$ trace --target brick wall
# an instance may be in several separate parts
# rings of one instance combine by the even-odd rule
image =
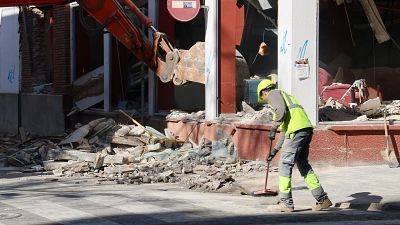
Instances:
[[[70,9],[69,5],[64,5],[60,6],[54,6],[53,11],[53,62],[53,78],[54,90],[55,94],[66,94],[67,89],[70,82]]]
[[[25,93],[32,93],[32,87],[53,82],[52,75],[52,66],[53,56],[51,51],[52,47],[52,40],[50,39],[51,33],[49,22],[51,10],[45,10],[37,8],[24,7],[23,11],[20,15],[20,51],[22,63],[21,66],[21,90]]]

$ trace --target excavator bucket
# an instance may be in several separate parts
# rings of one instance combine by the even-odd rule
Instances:
[[[153,55],[154,65],[158,65],[154,68],[155,74],[159,77],[162,82],[168,82],[173,81],[175,85],[181,85],[187,82],[205,83],[205,42],[198,42],[188,50],[180,50],[176,49],[170,44],[165,35],[157,31],[155,34],[153,49],[154,54]]]
[[[175,85],[182,85],[188,81],[205,84],[205,42],[198,42],[188,50],[179,50],[179,61],[174,71],[174,76],[173,81]]]

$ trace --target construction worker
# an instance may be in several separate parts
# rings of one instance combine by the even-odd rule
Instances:
[[[272,206],[269,210],[280,212],[294,212],[294,206],[291,189],[291,184],[292,170],[295,163],[298,168],[313,196],[317,201],[313,209],[318,211],[329,208],[332,204],[308,161],[309,147],[313,133],[313,127],[305,111],[296,99],[283,91],[276,89],[276,84],[269,80],[264,80],[259,83],[257,89],[259,103],[268,103],[274,110],[274,115],[272,127],[269,136],[272,144],[279,126],[280,130],[280,136],[278,141],[275,145],[267,159],[269,163],[282,147],[282,150],[279,165],[279,194],[280,200],[277,205]]]

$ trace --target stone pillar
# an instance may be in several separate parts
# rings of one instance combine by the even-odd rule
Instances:
[[[295,96],[300,102],[307,112],[311,121],[315,126],[318,120],[317,116],[318,108],[317,87],[318,65],[318,32],[319,10],[319,0],[279,0],[278,4],[278,82],[279,88]],[[307,59],[309,64],[297,64],[303,59]]]
[[[218,56],[219,68],[218,67],[219,75],[219,85],[218,83],[219,91],[219,109],[220,113],[236,113],[236,86],[237,88],[236,79],[236,45],[240,44],[240,42],[243,30],[244,18],[244,7],[239,9],[236,5],[236,1],[232,0],[226,0],[222,1],[219,1],[218,10],[219,14],[218,21],[218,28],[219,52]]]
[[[218,115],[218,41],[218,15],[217,17],[218,9],[218,4],[217,0],[205,0],[206,10],[206,18],[205,57],[205,75],[206,79],[205,90],[205,112],[207,120],[211,120],[215,119]]]

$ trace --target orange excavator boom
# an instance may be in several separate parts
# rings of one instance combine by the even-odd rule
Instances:
[[[185,50],[181,51],[174,48],[168,40],[166,35],[156,30],[152,25],[152,21],[141,12],[131,0],[77,0],[80,6],[86,11],[100,24],[105,28],[118,40],[124,45],[140,60],[147,64],[163,82],[168,82],[172,80],[178,85],[190,81],[201,83],[205,83],[204,72],[200,70],[196,70],[195,74],[191,74],[187,78],[184,66],[180,67],[178,65],[182,59],[181,57]],[[0,0],[0,7],[28,5],[57,5],[70,3],[74,1],[58,0]],[[144,26],[154,31],[152,44],[145,35],[134,24],[124,11],[127,9],[134,13]],[[189,59],[185,59],[185,64],[191,64]],[[181,71],[176,71],[180,68]],[[193,68],[190,69],[193,73]],[[174,74],[180,74],[177,76]]]

